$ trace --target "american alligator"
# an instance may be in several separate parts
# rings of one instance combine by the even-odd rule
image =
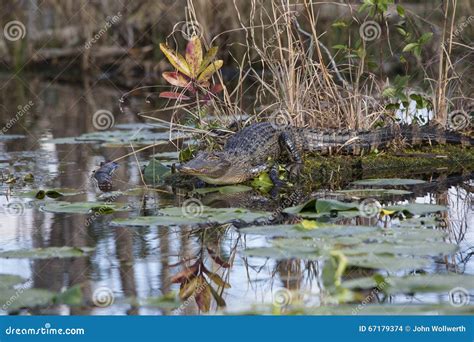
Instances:
[[[474,145],[474,139],[452,131],[447,131],[434,125],[419,126],[415,125],[390,125],[369,131],[352,131],[322,130],[289,126],[283,127],[278,127],[268,122],[251,124],[228,139],[222,151],[206,152],[202,151],[193,159],[179,166],[178,169],[182,174],[193,175],[210,184],[231,184],[240,183],[255,177],[264,171],[270,170],[270,176],[274,182],[278,182],[278,178],[272,165],[284,155],[288,155],[291,161],[289,169],[291,175],[296,175],[300,172],[303,163],[302,154],[306,151],[324,154],[341,153],[357,155],[368,151],[386,148],[397,141],[402,141],[411,145],[419,145],[423,143],[452,143],[470,146]]]

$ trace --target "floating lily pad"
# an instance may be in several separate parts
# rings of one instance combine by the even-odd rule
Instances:
[[[11,288],[16,285],[20,283],[22,283],[26,281],[27,280],[21,277],[22,276],[7,274],[0,274],[0,288]]]
[[[252,188],[248,186],[242,185],[231,185],[229,186],[211,187],[195,189],[193,192],[199,194],[205,194],[210,193],[217,192],[221,194],[230,194],[235,193],[244,192],[252,190]]]
[[[108,214],[117,211],[125,211],[129,209],[125,204],[121,203],[114,203],[92,202],[70,202],[59,201],[55,202],[45,203],[41,208],[44,212],[61,213],[69,213],[86,214],[92,212],[104,214]]]
[[[402,277],[387,277],[383,280],[388,284],[384,287],[384,291],[389,294],[404,293],[435,292],[448,292],[454,288],[461,287],[467,290],[471,290],[474,289],[474,275],[463,275],[452,273],[448,274],[429,274],[413,275]],[[375,279],[371,277],[366,277],[347,281],[343,283],[343,287],[351,289],[363,289],[376,287],[377,283]]]
[[[37,259],[60,258],[80,257],[86,255],[94,249],[89,247],[69,247],[66,246],[62,247],[55,247],[39,248],[19,250],[6,251],[0,252],[0,258]]]
[[[45,289],[38,289],[34,288],[30,289],[29,288],[20,290],[12,288],[0,288],[0,303],[4,303],[6,310],[12,310],[25,307],[31,308],[32,307],[42,306],[46,306],[51,303],[54,297],[54,293]]]
[[[362,198],[386,197],[395,196],[408,195],[412,193],[412,192],[404,190],[396,189],[347,189],[335,191],[335,194],[340,194],[353,197]]]
[[[194,211],[186,212],[186,207],[174,207],[161,209],[162,216],[147,216],[124,219],[116,219],[111,222],[112,225],[121,226],[144,226],[153,225],[164,226],[190,224],[205,223],[224,223],[236,220],[247,222],[252,222],[260,218],[267,217],[271,214],[270,213],[262,212],[255,212],[239,208],[212,208],[204,206],[200,207],[196,207]]]
[[[41,190],[37,190],[21,191],[13,193],[15,196],[42,199],[46,197],[53,198],[59,198],[65,196],[73,196],[83,193],[77,189],[61,188],[54,188],[56,189]]]
[[[395,186],[414,185],[426,183],[426,182],[422,180],[412,179],[387,178],[385,179],[368,179],[360,180],[352,182],[352,184],[354,184],[364,186]]]
[[[143,174],[145,181],[148,185],[156,185],[162,183],[164,177],[171,174],[171,170],[156,159],[154,158],[145,166]]]
[[[412,203],[404,205],[398,205],[388,206],[383,209],[392,211],[401,212],[405,214],[418,215],[424,215],[437,212],[446,211],[447,207],[440,205],[429,204],[419,203]]]

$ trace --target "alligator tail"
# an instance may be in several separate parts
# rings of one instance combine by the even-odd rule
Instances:
[[[413,146],[417,146],[425,144],[460,144],[464,146],[474,146],[474,138],[466,136],[454,131],[448,131],[435,125],[427,125],[423,126],[413,125],[390,125],[369,131],[323,131],[315,129],[300,128],[299,131],[302,142],[303,149],[307,151],[318,152],[321,154],[337,154],[337,153],[358,155],[363,153],[386,148],[392,145],[401,144],[405,144]]]

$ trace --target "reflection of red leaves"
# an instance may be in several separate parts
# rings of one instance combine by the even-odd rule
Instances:
[[[172,277],[170,281],[172,282],[170,283],[182,283],[186,281],[191,278],[192,278],[192,276],[196,275],[198,270],[198,264],[195,264],[190,267],[185,269]]]
[[[226,305],[225,301],[219,293],[211,285],[204,275],[205,273],[211,282],[215,283],[220,289],[226,288],[230,288],[230,284],[224,281],[218,274],[210,272],[201,261],[197,261],[196,263],[176,274],[170,279],[171,283],[180,283],[180,287],[179,296],[182,300],[186,300],[192,297],[194,298],[199,309],[204,312],[208,312],[210,309],[212,298],[214,298],[218,307],[223,307]]]
[[[226,261],[221,258],[215,251],[209,248],[207,248],[208,253],[211,258],[219,265],[224,268],[229,268],[230,266],[230,264]]]
[[[211,294],[210,286],[207,282],[203,277],[201,277],[200,286],[201,287],[198,287],[199,292],[196,293],[195,298],[197,304],[200,310],[204,312],[208,312],[210,310],[211,300],[212,299]]]

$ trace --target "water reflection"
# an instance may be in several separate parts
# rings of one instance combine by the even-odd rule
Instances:
[[[17,199],[25,204],[23,212],[18,215],[9,214],[5,209],[13,199],[5,195],[12,186],[4,183],[2,198],[0,250],[26,249],[57,246],[91,247],[96,248],[90,257],[58,258],[39,260],[17,259],[0,259],[1,273],[16,274],[33,281],[32,287],[46,289],[57,293],[76,285],[80,287],[87,305],[75,306],[56,305],[48,308],[25,310],[35,314],[69,314],[78,315],[101,314],[197,314],[209,307],[211,314],[225,300],[227,312],[239,312],[264,303],[272,303],[275,293],[283,288],[290,290],[293,302],[301,302],[310,307],[332,304],[322,291],[322,260],[303,260],[295,258],[280,260],[250,257],[243,253],[244,248],[266,246],[270,243],[265,237],[241,235],[235,227],[224,225],[198,228],[187,226],[129,228],[110,226],[111,216],[100,216],[90,224],[86,224],[88,216],[79,214],[53,214],[39,210],[25,198]],[[35,177],[34,184],[23,184],[20,179],[15,186],[30,189],[66,188],[81,189],[83,193],[70,197],[69,201],[94,201],[101,195],[91,180],[91,173],[103,160],[112,160],[131,151],[129,147],[105,147],[99,144],[52,144],[43,139],[70,137],[93,131],[92,116],[95,111],[105,108],[115,113],[116,124],[140,124],[140,119],[129,112],[124,115],[117,106],[122,91],[86,83],[83,87],[43,82],[35,77],[27,80],[17,78],[4,82],[1,90],[0,125],[6,123],[18,110],[18,103],[34,102],[33,108],[8,130],[8,134],[23,134],[24,138],[0,142],[0,166],[4,175],[32,173]],[[443,273],[447,270],[474,275],[474,265],[471,259],[474,241],[471,174],[433,175],[432,182],[409,188],[414,194],[391,198],[387,203],[412,202],[446,204],[450,210],[438,216],[448,234],[447,240],[460,245],[460,251],[450,258],[434,258],[424,272]],[[214,290],[204,290],[198,299],[174,310],[145,304],[144,299],[162,296],[172,291],[184,293],[190,280],[179,277],[191,269],[196,277],[206,276]],[[159,207],[181,204],[183,198],[167,187],[161,192],[150,191],[131,196],[121,196],[116,200],[127,202],[133,206],[133,213],[120,212],[113,214],[114,218],[132,215],[154,215]],[[213,207],[247,207],[273,211],[279,204],[270,197],[252,191],[241,195],[205,194],[201,199],[204,204]],[[118,191],[143,186],[135,156],[122,160],[115,175]],[[405,303],[436,303],[447,298],[426,295],[409,296],[405,295],[386,296],[381,294],[370,298],[372,302]],[[378,225],[387,227],[399,224],[397,220],[358,217],[341,219],[338,223],[356,225]],[[100,307],[92,302],[94,291],[102,287],[110,288],[113,294],[113,305]],[[177,151],[172,143],[145,151],[139,155],[139,165],[155,153]],[[370,270],[353,269],[349,276],[355,278],[372,274]],[[142,98],[133,98],[130,105],[141,109],[147,105]]]

